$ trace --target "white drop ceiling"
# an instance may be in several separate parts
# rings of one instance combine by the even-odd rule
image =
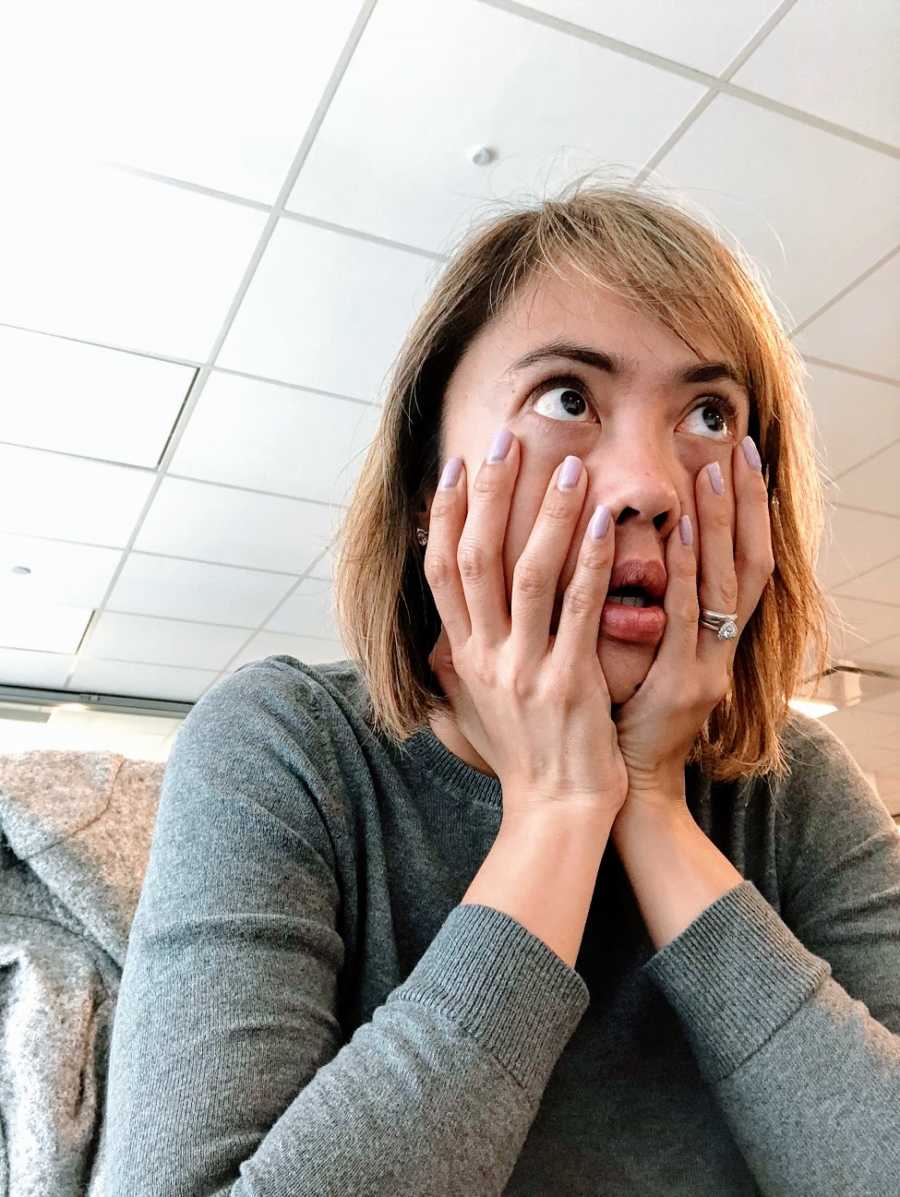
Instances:
[[[363,454],[376,429],[390,366],[410,321],[469,223],[511,201],[530,202],[593,168],[670,187],[716,219],[758,261],[779,312],[806,360],[829,507],[829,535],[817,568],[847,628],[836,630],[833,658],[897,678],[896,685],[828,717],[892,811],[900,815],[900,162],[900,9],[893,0],[813,0],[618,4],[615,0],[333,0],[326,6],[267,0],[248,5],[166,0],[141,8],[96,0],[74,5],[37,0],[5,16],[0,61],[0,105],[18,118],[4,125],[0,232],[0,686],[195,702],[212,683],[250,660],[285,652],[314,664],[346,656],[331,610],[331,547]],[[497,151],[489,166],[474,165],[470,152],[481,144]]]

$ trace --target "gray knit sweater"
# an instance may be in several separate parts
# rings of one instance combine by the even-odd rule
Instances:
[[[693,817],[745,878],[660,951],[654,950],[612,842],[603,856],[581,950],[574,969],[509,915],[482,905],[458,905],[499,831],[501,786],[448,751],[427,728],[398,749],[373,736],[365,721],[366,691],[350,661],[308,667],[287,655],[246,665],[205,693],[183,725],[166,768],[144,883],[130,933],[112,1035],[105,1125],[106,1197],[290,1197],[658,1194],[883,1197],[900,1194],[900,840],[892,820],[839,740],[821,723],[793,714],[783,732],[794,763],[785,786],[710,784],[690,767],[685,777]]]

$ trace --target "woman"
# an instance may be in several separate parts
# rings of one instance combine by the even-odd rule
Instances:
[[[283,655],[245,666],[206,693],[187,718],[167,767],[148,867],[129,942],[112,1040],[106,1130],[112,1194],[350,1194],[888,1194],[900,1171],[900,847],[891,819],[833,733],[788,708],[812,640],[819,671],[826,660],[826,605],[813,574],[824,511],[800,363],[749,263],[695,218],[646,191],[594,187],[488,222],[458,251],[411,330],[344,525],[336,607],[352,659],[313,667]]]

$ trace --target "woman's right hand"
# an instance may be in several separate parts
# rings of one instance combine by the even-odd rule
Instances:
[[[506,457],[494,463],[484,460],[474,481],[474,505],[468,510],[464,463],[454,487],[436,490],[432,503],[424,571],[444,626],[428,660],[451,705],[456,725],[501,781],[504,819],[514,813],[549,809],[597,813],[613,820],[628,796],[628,776],[611,713],[611,700],[597,652],[600,619],[614,561],[614,522],[610,519],[604,535],[594,541],[588,524],[574,573],[564,594],[557,632],[551,637],[549,630],[559,578],[584,501],[588,474],[582,463],[577,483],[568,491],[556,488],[562,464],[554,471],[534,527],[514,569],[511,602],[507,604],[502,552],[520,460],[520,444],[514,435]]]

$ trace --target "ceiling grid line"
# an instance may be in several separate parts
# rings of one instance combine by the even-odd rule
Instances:
[[[372,14],[378,0],[364,0],[360,10],[294,158],[227,313],[223,325],[215,339],[208,359],[195,378],[187,404],[182,411],[180,427],[168,445],[167,454],[157,469],[157,478],[136,521],[128,544],[123,547],[121,561],[114,571],[99,607],[94,611],[78,648],[79,652],[89,645],[91,637],[122,572],[129,555],[166,475],[168,463],[173,457],[214,362],[218,355],[276,226],[281,212],[306,159],[328,109]],[[297,584],[307,576],[327,551],[327,545],[298,580]],[[69,685],[78,663],[76,653],[72,668],[65,680],[64,687]],[[268,621],[289,595],[283,596],[264,622]]]

